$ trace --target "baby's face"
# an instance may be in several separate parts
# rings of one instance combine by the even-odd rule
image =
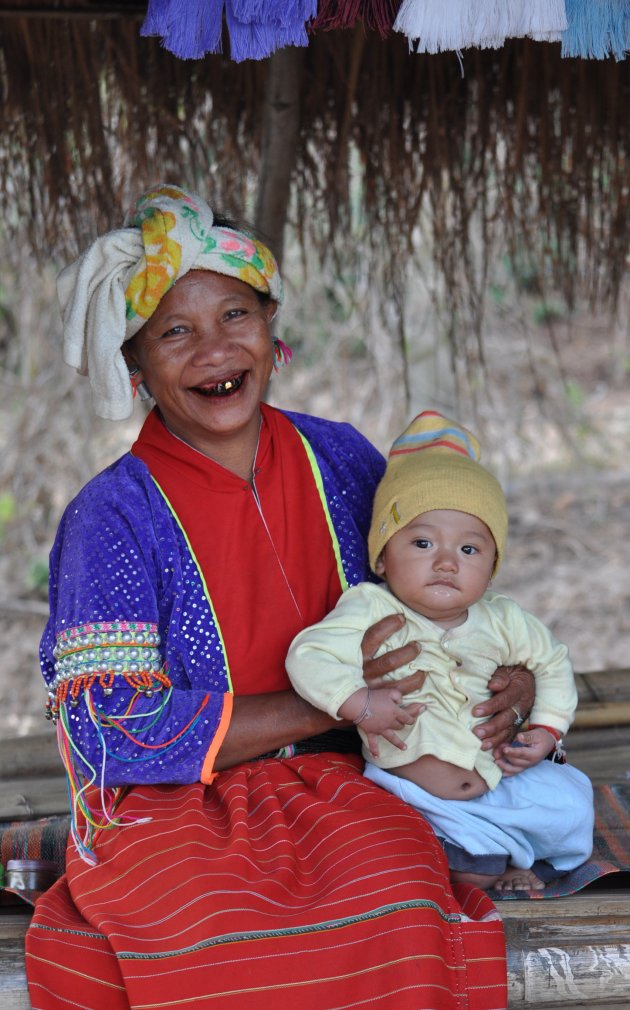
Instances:
[[[443,627],[453,627],[466,621],[468,607],[481,598],[491,579],[496,557],[495,542],[487,526],[477,517],[454,510],[433,510],[417,517],[399,531],[388,541],[376,567],[377,573],[385,579],[392,592],[407,606]]]

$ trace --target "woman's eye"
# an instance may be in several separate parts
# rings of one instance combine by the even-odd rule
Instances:
[[[424,538],[414,539],[413,544],[417,547],[422,549],[426,549],[431,547],[431,542],[427,539]]]
[[[467,555],[473,555],[478,553],[478,548],[472,545],[464,545],[462,548],[462,552]]]
[[[228,310],[223,317],[228,320],[238,318],[246,314],[246,310],[242,308],[236,308]]]
[[[166,338],[172,336],[178,336],[186,332],[186,328],[182,325],[178,325],[170,328],[162,334],[162,338]]]

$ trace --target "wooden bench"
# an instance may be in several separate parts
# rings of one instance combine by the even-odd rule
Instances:
[[[509,1008],[575,1010],[586,1005],[601,1010],[626,1010],[630,1005],[630,873],[610,876],[571,897],[546,900],[508,900],[497,903],[506,932]],[[588,774],[594,783],[628,782],[630,774],[630,670],[577,675],[581,709],[569,740],[571,762]],[[0,821],[27,819],[67,813],[67,792],[52,731],[33,737],[0,741]],[[26,906],[0,905],[0,1010],[30,1010],[24,964],[24,937],[31,916]]]

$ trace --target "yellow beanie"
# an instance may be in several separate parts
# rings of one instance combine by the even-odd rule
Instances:
[[[434,411],[426,411],[419,414],[391,447],[385,473],[376,490],[368,542],[370,566],[373,570],[382,551],[391,537],[418,516],[429,511],[443,509],[465,512],[479,518],[491,532],[497,548],[496,571],[503,557],[507,537],[508,519],[505,499],[500,483],[478,462],[480,455],[479,441],[466,428]]]

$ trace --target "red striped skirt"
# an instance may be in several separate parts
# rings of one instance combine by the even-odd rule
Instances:
[[[286,996],[303,1010],[345,1010],[379,1004],[397,1010],[503,1010],[507,1004],[504,942],[501,923],[486,895],[470,886],[453,895],[443,851],[428,825],[401,801],[361,778],[358,758],[327,754],[245,763],[219,775],[214,785],[136,787],[127,794],[120,809],[127,817],[152,819],[102,833],[96,848],[99,864],[89,868],[70,848],[66,876],[39,900],[26,942],[29,989],[34,1010],[84,1008],[115,1010],[184,1007],[229,1010],[265,1010]]]

